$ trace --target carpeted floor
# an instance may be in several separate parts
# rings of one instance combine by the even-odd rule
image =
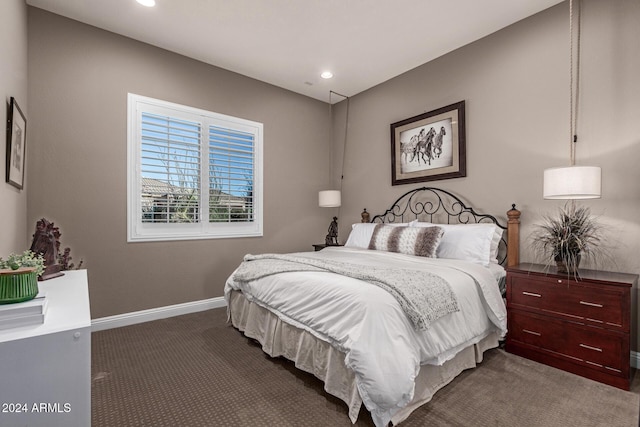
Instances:
[[[92,427],[165,426],[351,426],[344,403],[324,392],[320,381],[294,367],[292,363],[282,359],[272,359],[262,352],[259,346],[226,323],[226,309],[217,309],[94,333],[92,337]],[[570,374],[497,350],[490,350],[478,368],[464,372],[450,384],[438,392],[433,400],[416,411],[401,426],[581,426],[639,426],[640,375],[636,376],[630,393]],[[368,411],[362,410],[356,426],[373,426]]]

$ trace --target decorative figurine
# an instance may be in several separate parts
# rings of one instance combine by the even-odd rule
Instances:
[[[328,233],[326,237],[325,242],[327,246],[335,246],[339,245],[337,240],[338,234],[338,230],[337,217],[334,216],[332,221],[328,229]]]
[[[44,259],[45,267],[44,271],[38,280],[45,280],[64,275],[60,272],[61,266],[57,263],[58,257],[58,252],[60,244],[59,240],[60,234],[59,229],[43,217],[37,223],[30,250],[36,254],[40,254]]]
[[[67,270],[80,269],[83,264],[83,260],[81,259],[77,267],[75,265],[72,261],[71,263],[72,258],[70,254],[71,249],[67,246],[62,253],[58,252],[58,262],[61,266],[61,270]]]
[[[361,220],[362,223],[369,223],[370,221],[370,215],[367,211],[365,207],[363,211],[361,214],[362,219]]]

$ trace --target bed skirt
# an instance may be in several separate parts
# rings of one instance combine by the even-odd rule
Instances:
[[[263,351],[272,357],[284,357],[294,362],[297,368],[312,374],[324,383],[324,391],[339,398],[347,404],[349,417],[352,422],[356,422],[362,403],[356,384],[354,374],[344,363],[345,354],[328,343],[316,337],[309,332],[284,322],[272,312],[248,300],[238,291],[232,291],[229,300],[229,314],[233,326],[241,331],[248,337],[255,339],[261,344]],[[498,346],[498,336],[494,333],[461,351],[452,359],[440,366],[423,365],[417,378],[413,400],[392,417],[391,422],[396,425],[408,417],[415,409],[431,400],[436,392],[450,382],[465,369],[473,368],[482,360],[484,351]]]

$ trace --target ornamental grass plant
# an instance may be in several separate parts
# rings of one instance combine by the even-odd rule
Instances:
[[[533,245],[536,255],[545,259],[549,265],[554,261],[558,268],[558,272],[575,274],[582,259],[596,262],[604,252],[603,228],[592,215],[588,207],[578,206],[572,200],[559,209],[558,214],[553,216],[549,215],[545,216],[542,224],[537,225],[532,235]]]

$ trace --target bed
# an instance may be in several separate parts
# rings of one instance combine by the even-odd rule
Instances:
[[[230,322],[248,337],[257,340],[268,355],[292,360],[298,368],[314,375],[323,381],[325,391],[347,403],[350,420],[355,423],[362,405],[369,411],[375,426],[397,425],[463,371],[481,362],[485,351],[498,346],[506,331],[506,311],[501,292],[505,274],[504,266],[518,264],[519,212],[512,205],[506,227],[490,214],[478,213],[455,195],[442,189],[423,187],[404,193],[383,213],[372,218],[371,223],[354,223],[345,247],[328,247],[318,252],[248,255],[224,284]]]

